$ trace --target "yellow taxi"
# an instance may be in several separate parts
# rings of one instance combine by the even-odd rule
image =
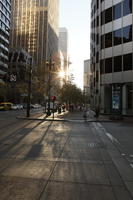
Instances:
[[[4,110],[5,111],[13,109],[12,108],[12,103],[8,102],[1,102],[0,105],[0,110]]]

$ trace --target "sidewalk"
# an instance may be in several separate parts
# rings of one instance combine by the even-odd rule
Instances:
[[[20,119],[33,120],[37,120],[54,121],[67,121],[76,120],[80,120],[84,121],[85,120],[83,116],[84,114],[84,112],[82,111],[78,112],[80,111],[74,111],[72,112],[68,111],[64,111],[66,112],[61,112],[60,114],[57,112],[54,113],[54,117],[53,118],[53,114],[52,112],[50,116],[45,115],[47,114],[42,112],[35,114],[36,113],[32,113],[31,112],[30,117],[26,117],[26,114],[22,116],[19,116],[16,118]],[[98,119],[97,117],[96,119],[95,114],[92,110],[86,112],[87,117],[86,120],[88,122],[109,122],[118,121],[116,120],[110,119],[110,116],[108,115],[99,115]],[[132,120],[133,119],[129,120],[132,121]],[[127,121],[129,121],[128,119]]]

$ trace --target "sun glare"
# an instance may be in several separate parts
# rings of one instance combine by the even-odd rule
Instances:
[[[65,72],[64,71],[60,71],[59,73],[59,77],[62,78],[66,77],[65,76]]]

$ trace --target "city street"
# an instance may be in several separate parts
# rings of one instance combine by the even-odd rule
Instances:
[[[111,134],[114,139],[114,133],[118,141],[126,148],[128,141],[122,143],[124,140],[124,127],[127,132],[129,142],[132,138],[131,129],[133,130],[133,126],[128,124],[113,122],[108,123],[92,122],[87,122],[83,120],[83,113],[72,113],[64,114],[64,116],[58,116],[59,121],[32,120],[14,119],[17,114],[17,111],[13,118],[13,113],[10,112],[10,118],[8,113],[7,124],[7,128],[3,122],[0,131],[0,199],[3,200],[51,200],[89,200],[129,200],[133,199],[133,169],[129,162],[119,149],[119,145],[111,140]],[[6,119],[6,112],[0,116],[1,121]],[[121,129],[123,132],[122,137],[119,138]],[[132,154],[132,147],[128,149]]]

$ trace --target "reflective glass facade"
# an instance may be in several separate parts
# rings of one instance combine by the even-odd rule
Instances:
[[[7,73],[8,69],[8,61],[9,45],[9,40],[10,24],[11,8],[11,0],[1,0],[0,3],[0,83],[3,79],[5,74]]]
[[[35,64],[35,66],[39,66],[44,65],[45,62],[47,58],[50,54],[54,55],[53,54],[58,51],[58,9],[59,5],[58,0],[20,0],[12,0],[12,27],[10,43],[11,41],[11,47],[16,48],[20,48],[20,47],[27,51],[33,57]]]

